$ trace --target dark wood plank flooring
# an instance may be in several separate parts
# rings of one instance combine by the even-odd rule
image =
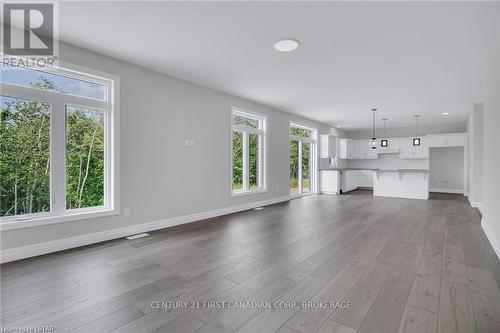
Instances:
[[[342,196],[311,196],[276,205],[152,232],[150,237],[133,240],[117,240],[1,265],[1,322],[3,327],[53,326],[56,332],[281,332],[500,332],[500,264],[480,227],[480,218],[463,196],[433,194],[428,201],[373,197],[369,191],[356,191]],[[220,307],[225,302],[244,302],[255,307],[243,309]],[[177,305],[186,303],[190,308],[156,308],[151,305],[170,301]],[[351,304],[348,308],[320,307],[328,302]],[[266,308],[270,304],[281,304],[284,308]],[[310,302],[313,308],[301,307],[302,302]]]

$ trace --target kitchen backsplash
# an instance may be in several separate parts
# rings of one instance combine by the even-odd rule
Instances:
[[[338,167],[368,168],[387,169],[428,169],[428,159],[400,159],[398,153],[392,154],[384,154],[379,154],[377,159],[361,160],[341,160],[343,165]]]
[[[347,167],[358,168],[383,169],[428,169],[428,159],[400,159],[398,154],[388,154],[384,153],[378,155],[378,159],[352,159],[348,160],[342,159],[328,159],[320,158],[320,169],[336,168],[349,168]]]

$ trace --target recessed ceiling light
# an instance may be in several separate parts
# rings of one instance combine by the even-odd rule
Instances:
[[[442,114],[443,116],[447,116],[451,113],[447,112],[443,112]]]
[[[276,42],[274,46],[277,51],[284,52],[289,52],[294,50],[298,48],[299,44],[300,43],[296,40],[292,39],[284,39]]]
[[[343,126],[339,125],[336,125],[336,128],[341,128]]]

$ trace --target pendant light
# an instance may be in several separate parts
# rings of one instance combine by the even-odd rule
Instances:
[[[375,114],[377,110],[376,108],[373,108],[371,109],[372,113],[372,121],[373,119],[372,128],[372,132],[371,147],[372,149],[376,149],[377,145],[376,135],[375,130]]]
[[[383,120],[384,132],[384,139],[381,140],[381,147],[385,147],[384,148],[388,147],[388,140],[386,134],[386,122],[388,119],[386,118],[381,119]]]
[[[419,138],[418,135],[418,117],[419,119],[420,115],[414,115],[415,121],[415,136],[412,140],[413,147],[414,146],[420,146],[421,142],[420,136]]]

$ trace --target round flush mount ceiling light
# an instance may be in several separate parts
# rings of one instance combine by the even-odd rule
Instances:
[[[290,52],[296,50],[299,46],[300,45],[298,41],[293,39],[284,39],[278,41],[274,44],[274,48],[278,51],[283,52]]]
[[[443,116],[447,116],[451,113],[447,112],[443,112],[442,114]]]

